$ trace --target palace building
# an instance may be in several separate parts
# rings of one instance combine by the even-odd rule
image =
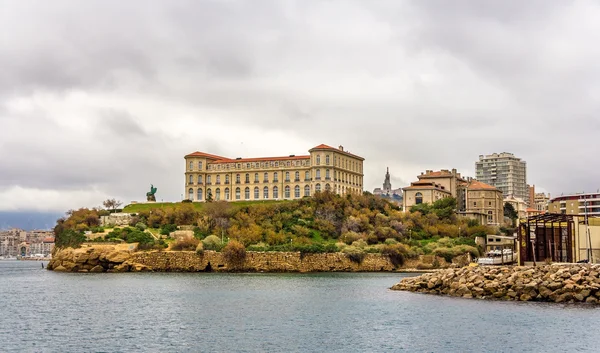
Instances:
[[[309,150],[309,154],[300,156],[292,155],[281,157],[247,158],[229,158],[201,152],[191,153],[185,156],[185,192],[186,198],[193,201],[220,200],[228,201],[296,199],[311,195],[319,191],[329,191],[339,194],[360,194],[363,190],[363,158],[348,152],[341,146],[335,148],[322,144]]]

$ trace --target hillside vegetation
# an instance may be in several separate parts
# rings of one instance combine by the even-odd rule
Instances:
[[[102,238],[109,240],[120,239],[124,241],[143,239],[146,248],[163,247],[147,232],[147,228],[156,228],[162,234],[167,234],[183,225],[193,226],[195,240],[186,239],[189,244],[178,248],[192,249],[197,243],[199,248],[221,250],[229,240],[235,240],[251,251],[343,252],[359,261],[367,252],[382,252],[401,263],[405,257],[412,257],[422,254],[434,254],[448,259],[468,252],[477,257],[479,253],[474,241],[474,237],[497,233],[498,229],[478,225],[476,221],[459,218],[455,215],[456,202],[451,198],[440,200],[432,205],[418,205],[409,212],[402,212],[397,205],[371,194],[338,196],[327,191],[310,197],[292,201],[229,203],[225,202],[128,205],[123,211],[135,214],[130,227],[112,230]],[[96,210],[80,209],[59,220],[55,229],[58,246],[69,246],[81,242],[83,231],[100,232],[98,218],[101,211]]]

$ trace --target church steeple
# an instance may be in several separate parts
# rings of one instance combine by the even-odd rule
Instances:
[[[384,193],[389,195],[391,193],[391,189],[392,189],[390,180],[389,167],[387,167],[387,169],[384,182],[383,185],[383,191]]]

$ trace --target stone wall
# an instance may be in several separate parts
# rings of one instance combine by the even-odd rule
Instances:
[[[244,262],[233,266],[227,263],[220,252],[206,251],[201,254],[189,251],[137,251],[126,246],[130,244],[120,245],[97,245],[84,247],[77,249],[58,249],[54,252],[53,257],[48,266],[50,270],[70,272],[116,272],[139,271],[182,272],[215,271],[220,272],[238,271],[243,272],[369,272],[392,271],[399,270],[390,261],[387,256],[379,254],[366,254],[363,260],[359,263],[354,263],[343,253],[302,254],[298,252],[248,252]],[[417,260],[407,260],[402,268],[417,268],[421,261]],[[443,259],[439,259],[440,264],[444,265]]]
[[[569,302],[583,302],[595,304],[599,302],[600,296],[600,265],[574,264],[559,264],[534,267],[523,266],[503,267],[467,267],[456,269],[448,269],[426,274],[416,277],[406,278],[391,288],[395,290],[401,290],[432,294],[444,295],[467,298],[492,299],[522,301]]]

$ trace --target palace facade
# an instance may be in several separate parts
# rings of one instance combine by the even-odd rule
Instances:
[[[186,198],[193,201],[220,200],[228,201],[296,199],[311,195],[319,191],[329,191],[339,194],[353,193],[360,194],[363,190],[363,164],[364,158],[345,151],[343,147],[335,148],[322,144],[309,150],[309,154],[300,156],[292,155],[281,157],[247,158],[229,158],[196,151],[185,156],[185,192]]]

